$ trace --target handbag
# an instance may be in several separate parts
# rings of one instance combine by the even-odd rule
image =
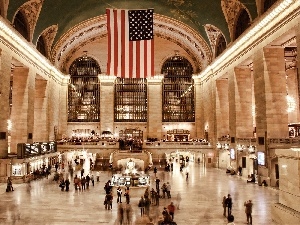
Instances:
[[[104,202],[104,205],[108,204],[107,203],[106,199]]]

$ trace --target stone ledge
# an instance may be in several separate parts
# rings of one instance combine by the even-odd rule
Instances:
[[[272,214],[273,222],[274,220],[277,224],[286,225],[291,225],[300,224],[300,212],[297,211],[293,209],[279,203],[275,203],[272,207]]]

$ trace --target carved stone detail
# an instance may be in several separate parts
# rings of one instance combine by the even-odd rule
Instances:
[[[226,20],[230,34],[231,40],[233,40],[234,28],[236,20],[236,18],[241,9],[246,9],[246,7],[238,0],[221,0],[221,4],[222,10]]]
[[[47,48],[47,52],[49,55],[51,51],[51,47],[53,43],[53,42],[58,30],[58,25],[53,25],[51,26],[50,26],[43,31],[41,35],[42,35],[46,43]]]
[[[209,64],[212,60],[212,52],[209,46],[201,36],[195,31],[181,22],[177,21],[165,16],[154,14],[154,31],[155,35],[174,42],[183,48],[191,57],[198,67],[195,72],[199,72]],[[96,37],[104,37],[107,35],[106,14],[83,22],[69,30],[56,44],[52,50],[51,59],[56,66],[63,69],[67,62],[70,58],[70,54],[83,45],[87,44],[92,39]]]
[[[205,24],[204,27],[210,42],[211,47],[214,53],[216,52],[217,42],[221,35],[222,36],[223,36],[225,40],[226,40],[225,36],[220,29],[219,29],[213,25],[209,24]]]
[[[42,6],[44,0],[32,0],[23,4],[19,9],[25,15],[27,19],[30,30],[30,42],[32,41],[34,30],[40,13]]]

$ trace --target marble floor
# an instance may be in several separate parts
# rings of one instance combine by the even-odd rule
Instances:
[[[180,205],[180,210],[175,211],[174,221],[179,225],[210,225],[223,225],[227,224],[227,219],[223,216],[222,197],[230,193],[233,200],[233,208],[232,213],[235,217],[235,224],[246,224],[243,202],[251,198],[254,204],[253,209],[253,224],[262,225],[271,225],[276,224],[272,221],[271,214],[271,205],[278,201],[278,190],[268,187],[261,187],[256,184],[247,184],[245,180],[239,176],[226,174],[224,170],[213,168],[206,168],[201,165],[191,162],[188,167],[189,173],[189,177],[187,180],[185,174],[179,171],[179,165],[175,163],[173,172],[164,172],[162,169],[158,171],[158,176],[162,182],[170,182],[172,199],[160,199],[160,206],[151,206],[150,211],[150,216],[156,224],[161,215],[164,206],[167,206],[172,201],[176,204],[176,196],[180,191],[182,198]],[[95,185],[84,191],[76,191],[72,185],[69,192],[62,192],[55,181],[51,177],[33,181],[29,184],[14,184],[15,191],[11,192],[5,192],[6,184],[0,184],[0,224],[41,225],[112,224],[119,224],[118,210],[118,205],[116,201],[116,191],[114,191],[114,200],[112,210],[105,210],[103,203],[104,197],[104,183],[111,178],[111,173],[107,172],[101,172],[100,178],[100,182],[95,182]],[[148,217],[141,217],[139,209],[137,205],[139,199],[143,192],[141,188],[131,188],[131,199],[130,203],[132,224],[147,224]],[[151,180],[151,187],[155,188],[154,177],[154,173],[150,170]],[[126,220],[124,224],[128,224]]]

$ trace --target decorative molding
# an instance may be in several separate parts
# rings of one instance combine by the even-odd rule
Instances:
[[[233,40],[234,34],[234,29],[237,17],[241,9],[246,9],[246,7],[238,0],[221,0],[221,7],[227,23],[230,34],[231,40]]]
[[[54,39],[57,33],[58,29],[58,25],[53,25],[51,26],[50,26],[43,31],[41,35],[42,35],[46,43],[47,51],[48,55],[50,55],[52,45],[54,41]]]
[[[22,13],[26,16],[27,20],[30,30],[30,42],[32,42],[34,30],[40,13],[42,6],[44,0],[32,0],[23,4],[19,9]]]
[[[255,24],[249,31],[242,34],[239,38],[242,43],[243,43],[243,47],[236,48],[237,43],[229,47],[222,53],[219,61],[213,63],[200,75],[201,79],[201,84],[207,82],[211,79],[215,77],[218,79],[218,77],[222,76],[227,69],[232,65],[242,58],[248,55],[247,57],[251,57],[255,49],[262,43],[276,33],[283,29],[286,31],[295,27],[295,24],[300,15],[300,10],[293,10],[295,7],[299,9],[299,4],[297,5],[295,1],[286,6],[290,10],[286,10],[289,12],[285,12],[285,8],[278,12],[278,15],[275,14],[276,16],[275,22],[269,24],[264,26],[263,33],[258,34],[258,31],[255,32],[257,36],[249,35],[255,38],[250,42],[242,40],[248,36],[257,25],[263,20],[270,15],[273,15],[272,12],[269,14],[265,14],[263,18]],[[222,58],[226,57],[226,61],[222,61]],[[232,52],[228,57],[227,52]],[[288,28],[284,28],[285,26],[289,26]],[[230,50],[235,49],[233,52]]]
[[[154,14],[154,31],[155,35],[164,38],[177,44],[183,48],[191,57],[198,68],[195,69],[199,72],[208,65],[212,60],[212,52],[209,46],[205,41],[197,32],[181,22],[162,15]],[[64,71],[67,63],[73,53],[79,48],[97,38],[103,38],[107,36],[106,15],[100,15],[102,16],[95,17],[85,21],[75,26],[62,36],[57,42],[51,52],[51,60],[56,66]]]
[[[206,24],[205,23],[204,28],[209,39],[212,50],[213,50],[214,56],[215,57],[216,50],[218,39],[221,37],[219,36],[223,36],[225,41],[226,41],[225,35],[222,32],[222,31],[215,26],[210,24]],[[227,43],[226,44],[227,46]]]

